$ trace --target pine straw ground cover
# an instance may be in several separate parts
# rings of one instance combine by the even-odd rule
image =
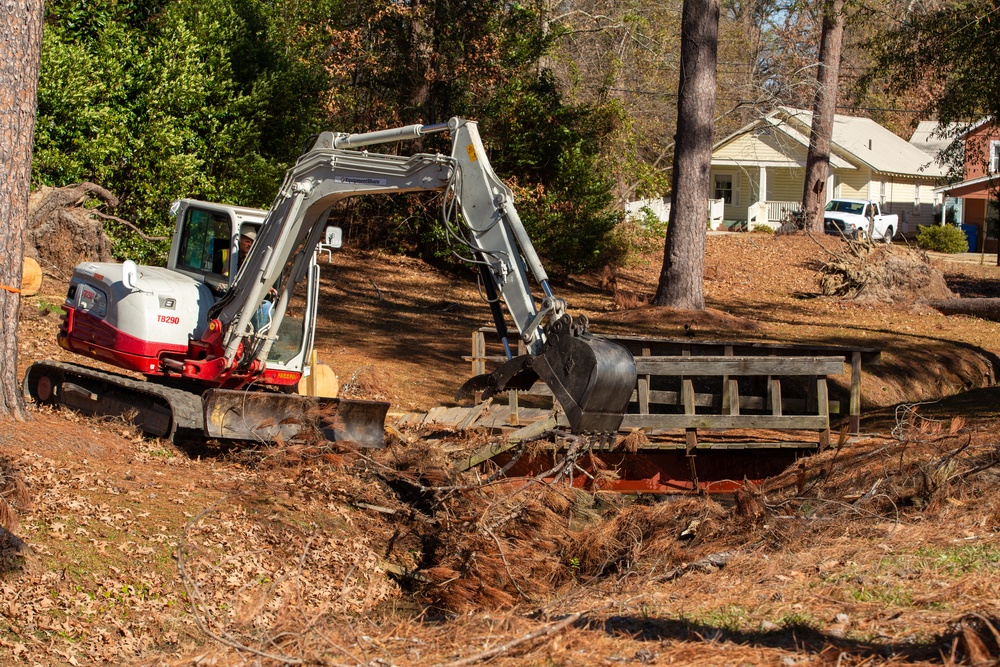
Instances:
[[[537,482],[489,481],[489,470],[456,475],[448,464],[488,440],[482,432],[403,432],[383,451],[355,451],[333,445],[272,447],[201,458],[158,441],[143,440],[126,426],[41,410],[29,425],[3,429],[0,444],[6,478],[17,477],[30,492],[30,504],[6,495],[21,521],[16,531],[31,547],[21,569],[0,578],[0,640],[5,664],[284,665],[585,664],[808,665],[995,664],[999,656],[997,618],[1000,514],[998,433],[992,423],[960,420],[934,421],[909,408],[882,435],[842,441],[825,453],[802,460],[777,479],[725,502],[698,498],[651,500],[587,494]]]

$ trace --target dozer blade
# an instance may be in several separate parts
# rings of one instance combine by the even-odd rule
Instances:
[[[350,441],[361,447],[374,448],[384,447],[384,420],[390,405],[386,402],[312,397],[289,394],[213,389],[203,395],[206,434],[211,438],[272,441],[280,438],[286,441],[300,439],[314,432],[329,440]]]
[[[636,385],[636,367],[631,352],[621,345],[585,332],[576,332],[566,315],[549,330],[544,350],[533,359],[532,368],[548,386],[564,409],[572,431],[576,433],[609,433],[617,431]]]

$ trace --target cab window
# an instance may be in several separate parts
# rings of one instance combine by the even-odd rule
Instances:
[[[227,276],[230,255],[231,233],[230,220],[226,214],[193,208],[189,208],[186,212],[178,256],[178,268],[208,275]]]

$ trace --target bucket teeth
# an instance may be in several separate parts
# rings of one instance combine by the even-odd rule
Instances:
[[[483,392],[483,400],[487,399],[500,392],[513,389],[520,390],[529,390],[539,376],[532,368],[534,358],[529,355],[521,355],[506,361],[492,373],[483,374],[472,377],[463,384],[456,393],[456,401],[471,396],[476,392]]]

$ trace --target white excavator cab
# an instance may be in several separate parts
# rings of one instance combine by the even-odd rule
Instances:
[[[241,237],[250,237],[256,247],[258,233],[268,211],[193,200],[178,200],[171,209],[176,221],[167,267],[204,283],[217,298],[225,295],[245,258],[246,245],[241,248]],[[340,229],[331,226],[322,245],[314,252],[304,280],[296,283],[284,315],[276,332],[272,330],[273,302],[265,300],[252,318],[251,325],[258,339],[274,338],[267,356],[267,375],[292,380],[292,374],[305,377],[310,373],[309,360],[313,345],[320,270],[316,260],[319,251],[340,247]],[[251,247],[249,253],[260,252],[265,248]],[[210,304],[204,304],[205,312]]]

